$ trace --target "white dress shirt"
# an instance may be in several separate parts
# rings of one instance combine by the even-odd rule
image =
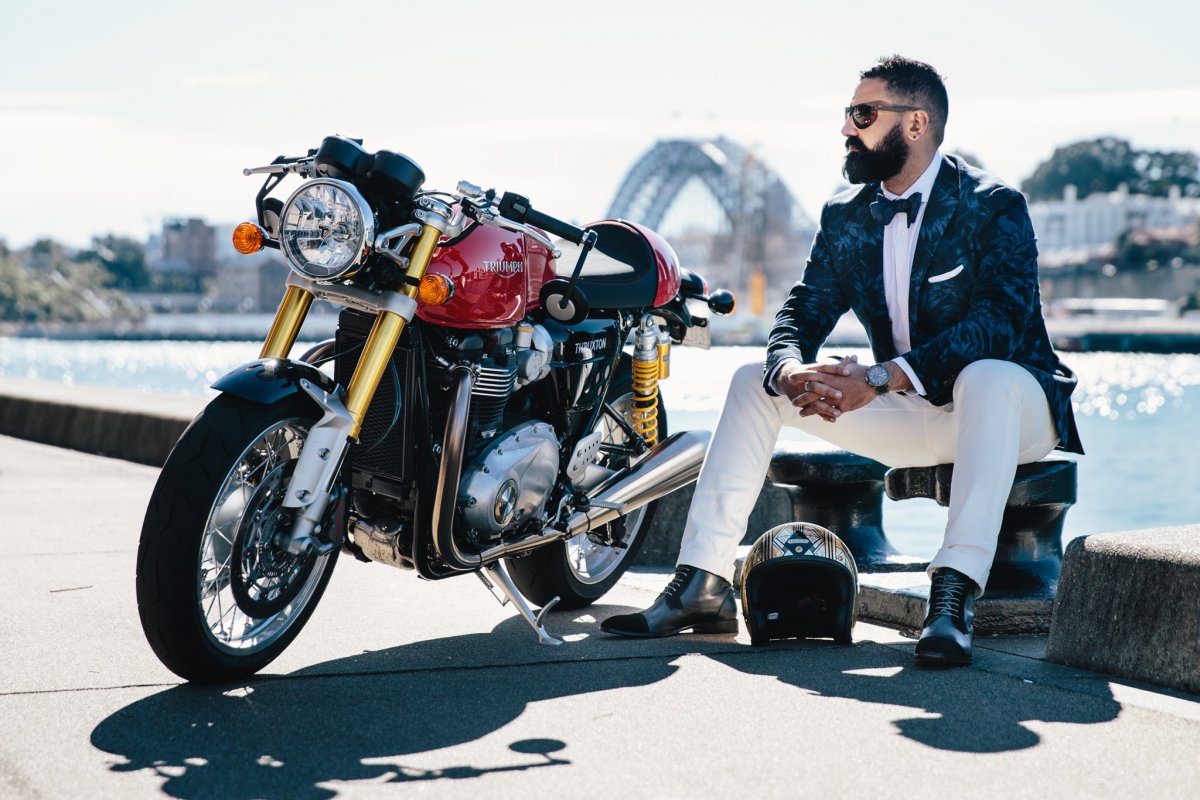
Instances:
[[[932,190],[942,163],[942,156],[939,148],[922,176],[901,195],[893,194],[881,185],[881,192],[888,199],[904,199],[915,193],[921,193],[921,204],[915,221],[910,227],[906,214],[897,214],[884,229],[882,265],[886,303],[891,323],[893,340],[897,353],[907,353],[911,349],[909,318],[909,306],[911,271],[920,229]],[[906,374],[918,395],[926,394],[923,385],[902,355],[893,360]],[[783,364],[799,359],[783,359],[777,366],[769,382],[778,389],[775,381]]]
[[[911,272],[920,230],[936,178],[942,163],[940,148],[935,153],[930,164],[916,182],[900,195],[895,195],[881,185],[881,192],[888,200],[903,199],[920,192],[921,202],[916,221],[910,226],[906,215],[897,214],[884,229],[883,252],[883,272],[886,302],[892,329],[893,340],[897,353],[904,354],[912,349],[910,338],[909,311]],[[924,396],[924,387],[904,358],[900,356],[893,361],[905,372],[917,393]]]

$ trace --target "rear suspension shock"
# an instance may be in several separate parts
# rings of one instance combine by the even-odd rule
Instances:
[[[647,314],[642,319],[637,330],[632,362],[633,378],[634,407],[631,425],[647,444],[652,446],[658,442],[658,383],[663,370],[659,347],[659,327],[651,315]]]

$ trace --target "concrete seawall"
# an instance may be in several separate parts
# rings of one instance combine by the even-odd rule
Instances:
[[[154,466],[161,466],[171,449],[190,421],[205,405],[204,398],[155,394],[143,392],[63,385],[48,382],[0,377],[0,434]]]

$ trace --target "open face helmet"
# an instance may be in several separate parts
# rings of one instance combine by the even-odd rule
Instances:
[[[754,646],[773,640],[791,638],[831,638],[840,643],[852,643],[851,631],[857,616],[857,569],[851,552],[842,540],[828,529],[806,522],[789,522],[767,530],[752,546],[742,566],[742,610]]]

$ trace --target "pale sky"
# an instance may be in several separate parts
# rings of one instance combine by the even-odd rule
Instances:
[[[427,188],[452,189],[459,178],[527,194],[540,209],[578,222],[602,217],[629,166],[660,138],[728,136],[750,147],[780,174],[811,217],[840,182],[842,111],[862,71],[881,55],[897,52],[932,63],[946,77],[951,106],[946,148],[975,153],[989,170],[1016,185],[1059,145],[1106,134],[1127,138],[1137,147],[1200,150],[1200,4],[1193,0],[925,3],[611,0],[605,3],[537,2],[231,2],[86,2],[7,3],[0,28],[0,152],[5,173],[0,194],[0,238],[17,247],[46,235],[77,246],[106,231],[143,238],[167,217],[198,216],[220,224],[251,218],[258,180],[241,176],[241,167],[268,163],[276,154],[301,154],[331,132],[363,138],[368,149],[394,149],[412,157],[427,171]]]

